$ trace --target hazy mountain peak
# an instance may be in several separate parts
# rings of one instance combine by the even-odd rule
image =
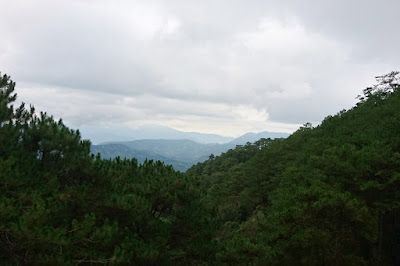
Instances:
[[[124,127],[119,126],[113,127],[91,126],[84,126],[79,129],[84,139],[90,139],[93,144],[97,144],[107,142],[140,140],[145,139],[160,139],[175,140],[186,139],[205,144],[212,143],[227,143],[235,139],[232,137],[221,136],[216,134],[209,134],[194,132],[184,132],[169,127],[151,124],[147,124],[136,128]]]
[[[251,132],[249,132],[231,141],[230,143],[239,144],[237,145],[242,145],[248,142],[252,143],[262,138],[272,138],[270,139],[279,138],[285,138],[289,136],[291,134],[278,132],[272,132],[264,131],[262,132],[257,133]]]

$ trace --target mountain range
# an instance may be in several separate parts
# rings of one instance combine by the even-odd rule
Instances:
[[[121,158],[136,158],[139,163],[143,163],[145,159],[162,161],[168,165],[172,165],[176,170],[184,172],[190,167],[195,164],[207,160],[211,154],[217,156],[229,150],[234,148],[238,145],[243,145],[249,142],[253,143],[261,138],[284,138],[290,135],[286,133],[263,132],[257,133],[249,133],[224,143],[203,143],[206,141],[219,140],[220,142],[225,141],[229,138],[217,135],[188,132],[183,132],[163,127],[164,130],[175,134],[168,135],[162,139],[136,139],[142,135],[133,135],[131,141],[111,141],[91,146],[91,152],[94,154],[100,153],[101,157],[111,159],[118,156]],[[166,139],[169,138],[178,136],[186,137],[183,139]],[[203,144],[192,139],[202,140]],[[159,136],[155,134],[152,136]],[[150,133],[147,137],[151,136]]]
[[[235,139],[233,137],[223,136],[212,134],[193,132],[184,132],[164,126],[152,125],[145,125],[137,128],[123,127],[99,127],[83,126],[79,129],[84,140],[85,139],[90,139],[93,144],[97,145],[105,142],[126,141],[149,139],[156,139],[177,140],[186,139],[205,144],[208,143],[227,143]]]

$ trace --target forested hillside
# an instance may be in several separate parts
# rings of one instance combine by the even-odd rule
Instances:
[[[159,162],[146,161],[141,165],[135,160],[108,160],[90,155],[90,142],[81,140],[79,131],[70,130],[62,123],[43,113],[36,115],[34,108],[12,107],[16,97],[13,82],[6,75],[0,79],[0,261],[4,264],[112,264],[125,263],[146,265],[157,264],[195,265],[200,264],[231,265],[397,265],[400,261],[400,222],[399,218],[400,196],[400,98],[398,72],[393,72],[378,79],[378,85],[365,89],[356,106],[350,110],[344,110],[333,116],[328,116],[317,128],[308,123],[286,139],[262,139],[252,144],[243,145],[194,166],[184,175]]]
[[[287,139],[265,140],[244,146],[191,168],[187,174],[202,179],[205,193],[203,203],[216,208],[222,225],[216,233],[221,249],[217,254],[217,260],[229,264],[297,265],[398,265],[400,253],[400,219],[399,215],[400,199],[400,97],[398,72],[378,78],[378,85],[364,90],[364,96],[359,96],[359,104],[349,111],[344,110],[333,116],[328,116],[317,128],[307,123]]]

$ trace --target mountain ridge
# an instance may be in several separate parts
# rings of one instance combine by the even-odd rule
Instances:
[[[275,138],[279,137],[284,138],[290,134],[269,132],[261,132],[259,133],[248,133],[227,143],[220,144],[216,143],[199,143],[193,140],[187,139],[148,139],[125,141],[116,141],[103,143],[91,146],[91,152],[95,154],[100,153],[102,157],[112,159],[118,156],[122,158],[136,158],[141,163],[146,159],[158,160],[162,161],[166,164],[171,165],[177,170],[184,172],[191,166],[197,163],[207,160],[211,154],[217,156],[234,148],[238,145],[244,145],[249,142],[252,143],[262,138]]]
[[[164,126],[152,125],[147,125],[136,128],[124,127],[119,126],[113,127],[94,127],[84,126],[79,129],[84,139],[90,139],[92,143],[96,145],[101,144],[118,141],[129,141],[147,139],[188,139],[201,143],[226,143],[235,139],[232,137],[219,135],[215,134],[195,132],[185,132]]]

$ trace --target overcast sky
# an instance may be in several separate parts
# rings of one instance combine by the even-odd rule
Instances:
[[[84,126],[126,126],[135,127],[145,124],[159,124],[182,130],[237,136],[247,132],[272,131],[291,132],[306,122],[318,123],[326,116],[355,105],[355,98],[365,87],[374,84],[374,76],[400,69],[400,28],[400,0],[282,0],[278,1],[256,0],[173,0],[119,1],[95,0],[0,0],[0,71],[9,75],[16,81],[19,100],[34,104],[36,108],[62,118],[72,129]]]

